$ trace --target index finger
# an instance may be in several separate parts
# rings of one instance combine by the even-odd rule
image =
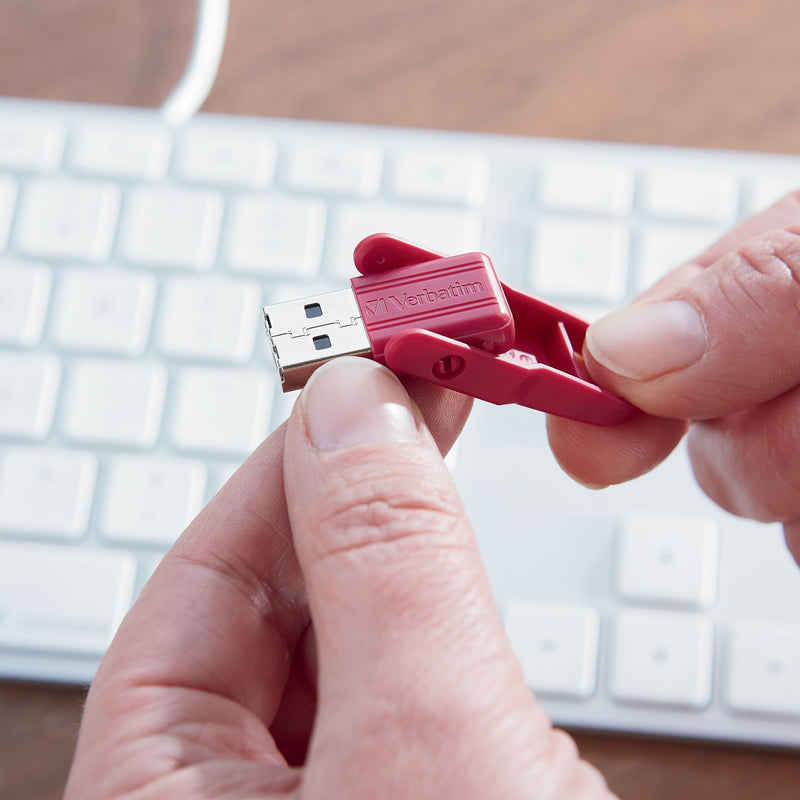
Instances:
[[[679,442],[688,425],[683,420],[659,418],[640,412],[622,424],[611,428],[601,428],[554,417],[548,418],[547,427],[550,444],[555,456],[567,473],[586,485],[601,486],[624,482],[644,474],[665,459]],[[782,229],[796,222],[800,216],[800,192],[793,192],[764,211],[743,221],[697,257],[671,271],[640,297],[649,298],[668,295],[687,283],[693,276],[707,268],[754,237],[767,232]],[[617,387],[606,384],[603,370],[591,375],[601,385],[617,392]],[[591,371],[592,361],[588,358],[587,365]]]

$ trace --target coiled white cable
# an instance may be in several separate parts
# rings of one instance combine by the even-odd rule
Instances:
[[[196,29],[191,53],[184,71],[180,79],[161,107],[162,114],[170,125],[178,126],[188,121],[202,105],[210,92],[216,77],[224,47],[229,11],[229,0],[198,0]]]

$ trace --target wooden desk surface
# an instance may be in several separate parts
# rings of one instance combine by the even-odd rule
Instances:
[[[800,5],[794,0],[487,0],[405,0],[393,4],[355,0],[232,0],[229,35],[219,77],[205,108],[215,111],[555,136],[800,153]],[[0,0],[0,94],[152,106],[164,99],[181,70],[192,36],[194,0],[58,0]],[[790,753],[577,734],[583,755],[600,767],[621,797],[655,800],[799,800],[800,757]],[[43,800],[61,797],[81,711],[81,690],[0,683],[0,800]]]

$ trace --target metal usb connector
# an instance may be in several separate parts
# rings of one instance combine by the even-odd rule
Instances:
[[[266,330],[269,336],[273,355],[285,392],[302,388],[313,371],[331,358],[346,355],[371,355],[371,346],[353,290],[345,289],[263,307],[263,311]]]

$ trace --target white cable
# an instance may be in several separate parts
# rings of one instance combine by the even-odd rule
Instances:
[[[179,81],[161,107],[162,114],[170,125],[180,125],[188,121],[203,104],[214,83],[223,51],[227,27],[229,0],[198,0],[196,29],[191,53],[185,69]]]

